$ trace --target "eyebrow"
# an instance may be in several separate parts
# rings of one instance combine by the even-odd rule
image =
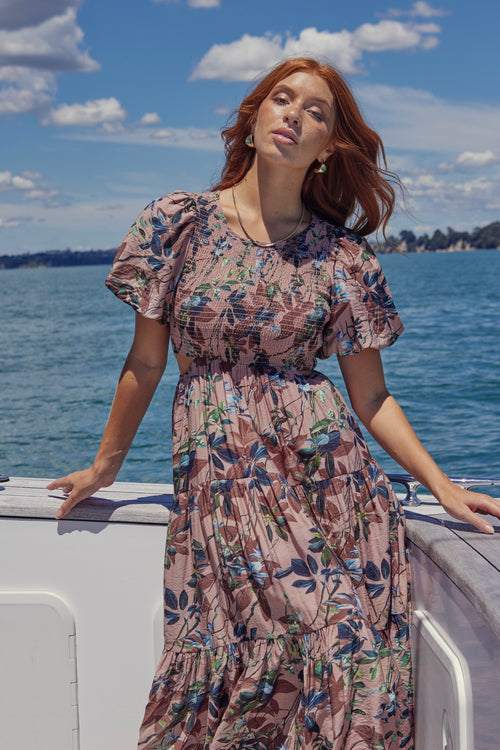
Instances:
[[[292,88],[284,84],[278,83],[273,89],[271,93],[273,93],[278,90],[282,90],[291,95],[296,95],[296,91]],[[329,102],[321,97],[312,97],[313,101],[320,103],[324,105],[329,109],[333,109],[333,105]]]

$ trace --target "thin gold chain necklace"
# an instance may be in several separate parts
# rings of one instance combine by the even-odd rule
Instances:
[[[298,222],[291,232],[285,236],[272,242],[263,242],[256,240],[249,235],[243,224],[237,205],[235,196],[234,185],[232,188],[232,198],[238,221],[243,232],[250,241],[256,245],[264,248],[271,247],[280,242],[282,242],[292,237],[298,230],[303,220],[305,209],[305,207],[303,203],[300,217]]]

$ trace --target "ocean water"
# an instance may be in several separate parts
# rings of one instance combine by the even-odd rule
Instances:
[[[91,463],[104,428],[118,375],[132,339],[134,313],[103,286],[108,269],[104,266],[0,271],[1,306],[0,347],[0,472],[13,476],[56,477]],[[381,261],[407,329],[396,345],[384,351],[383,358],[388,386],[403,408],[422,442],[448,475],[500,477],[500,250],[381,257]],[[177,378],[176,364],[172,354],[165,374],[118,478],[123,481],[170,482],[172,477],[170,428],[171,404]],[[318,368],[329,376],[345,394],[336,359],[318,362]],[[370,438],[370,448],[386,471],[402,471]]]

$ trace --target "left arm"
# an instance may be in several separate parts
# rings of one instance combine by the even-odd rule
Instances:
[[[493,515],[500,518],[500,503],[489,496],[465,490],[455,485],[439,468],[420,442],[397,402],[388,391],[386,386],[380,354],[376,349],[366,349],[357,354],[340,356],[338,360],[353,409],[361,421],[373,437],[392,458],[431,492],[449,514],[460,520],[471,524],[485,533],[493,533],[494,529],[486,520],[477,515],[474,511]]]

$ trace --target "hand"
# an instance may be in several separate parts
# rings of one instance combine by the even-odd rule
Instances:
[[[500,519],[500,501],[497,500],[487,495],[466,490],[450,482],[451,485],[439,500],[445,511],[455,518],[466,523],[470,524],[482,532],[490,534],[494,533],[494,528],[490,523],[476,514],[478,512],[495,516]]]
[[[79,503],[90,496],[102,487],[112,485],[113,479],[105,479],[97,473],[93,466],[87,469],[71,473],[64,477],[55,480],[45,487],[49,490],[60,489],[68,495],[60,507],[55,515],[56,519],[62,519]]]

